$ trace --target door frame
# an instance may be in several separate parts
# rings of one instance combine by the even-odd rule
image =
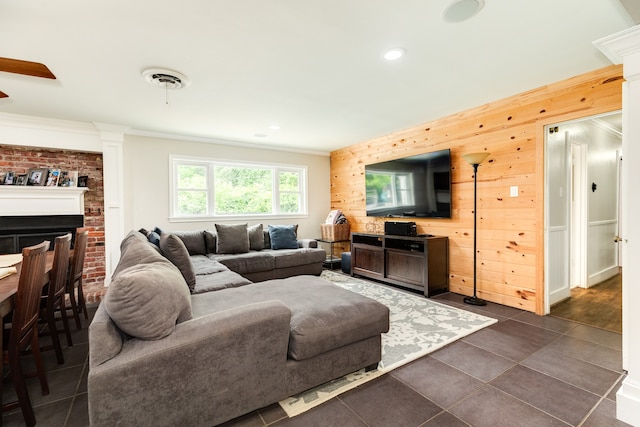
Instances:
[[[584,288],[588,288],[587,259],[588,225],[587,190],[588,177],[587,172],[588,145],[582,141],[570,140],[572,165],[571,176],[570,231],[570,274],[569,276],[570,288],[579,287]]]

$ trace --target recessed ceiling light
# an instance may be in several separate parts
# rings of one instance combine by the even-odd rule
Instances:
[[[442,17],[443,20],[448,23],[458,23],[469,19],[478,13],[484,6],[484,0],[455,0],[448,5],[443,12]]]
[[[276,124],[273,124],[267,127],[270,129],[273,130],[280,130],[281,128],[280,126]]]
[[[394,48],[387,51],[383,54],[384,59],[388,60],[389,61],[393,61],[397,60],[405,55],[405,50],[401,48]]]

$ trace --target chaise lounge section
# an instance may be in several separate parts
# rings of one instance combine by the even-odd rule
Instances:
[[[381,357],[381,334],[389,330],[389,312],[387,307],[373,300],[338,287],[317,277],[305,275],[228,287],[214,291],[192,294],[181,271],[139,232],[130,232],[121,245],[121,260],[103,302],[98,308],[89,330],[90,355],[88,385],[89,413],[91,426],[134,425],[176,425],[207,426],[216,425],[328,381],[363,368],[375,368]]]

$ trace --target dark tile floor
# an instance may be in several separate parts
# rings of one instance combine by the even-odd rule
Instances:
[[[294,426],[448,426],[581,426],[590,427],[627,425],[615,420],[615,393],[624,375],[621,366],[621,335],[550,316],[542,317],[515,309],[490,303],[485,307],[472,307],[462,304],[462,295],[444,294],[435,298],[441,302],[497,318],[499,322],[346,393],[318,407],[291,419],[275,404],[226,423],[225,427]],[[58,366],[52,352],[45,352],[51,395],[41,396],[36,379],[29,379],[30,390],[39,426],[88,426],[87,401],[87,328],[74,333],[74,347],[65,349],[66,364]],[[21,413],[17,412],[2,415],[4,426],[24,426]],[[14,397],[11,384],[5,384],[3,400]]]
[[[27,380],[28,388],[38,426],[51,427],[73,427],[88,426],[87,391],[88,351],[88,326],[97,306],[88,306],[89,320],[82,318],[83,328],[77,331],[73,320],[71,326],[73,347],[67,347],[66,338],[62,335],[61,340],[65,364],[58,365],[53,351],[46,351],[42,353],[45,365],[50,392],[46,397],[42,395],[37,378],[31,378]],[[25,426],[21,411],[18,409],[2,415],[3,427]],[[3,385],[2,402],[16,401],[16,395],[12,384],[6,380]],[[28,355],[23,357],[25,371],[34,371],[32,356]],[[41,345],[50,344],[50,339],[47,335],[41,338]],[[6,377],[7,371],[6,366],[2,374]]]
[[[485,426],[489,427],[538,426],[623,426],[627,424],[615,420],[615,394],[624,376],[621,365],[621,335],[550,316],[542,317],[515,309],[490,303],[485,307],[471,307],[462,303],[462,295],[444,294],[433,298],[441,302],[497,318],[499,322],[346,393],[290,420],[277,404],[225,423],[225,427],[292,426],[420,426],[428,427]]]

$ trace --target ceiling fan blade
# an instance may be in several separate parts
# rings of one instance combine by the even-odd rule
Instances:
[[[1,91],[0,92],[0,100],[1,98],[5,98],[10,97],[7,94]]]
[[[49,70],[47,66],[41,63],[34,62],[0,57],[0,71],[39,77],[52,79],[56,79],[55,75]]]

